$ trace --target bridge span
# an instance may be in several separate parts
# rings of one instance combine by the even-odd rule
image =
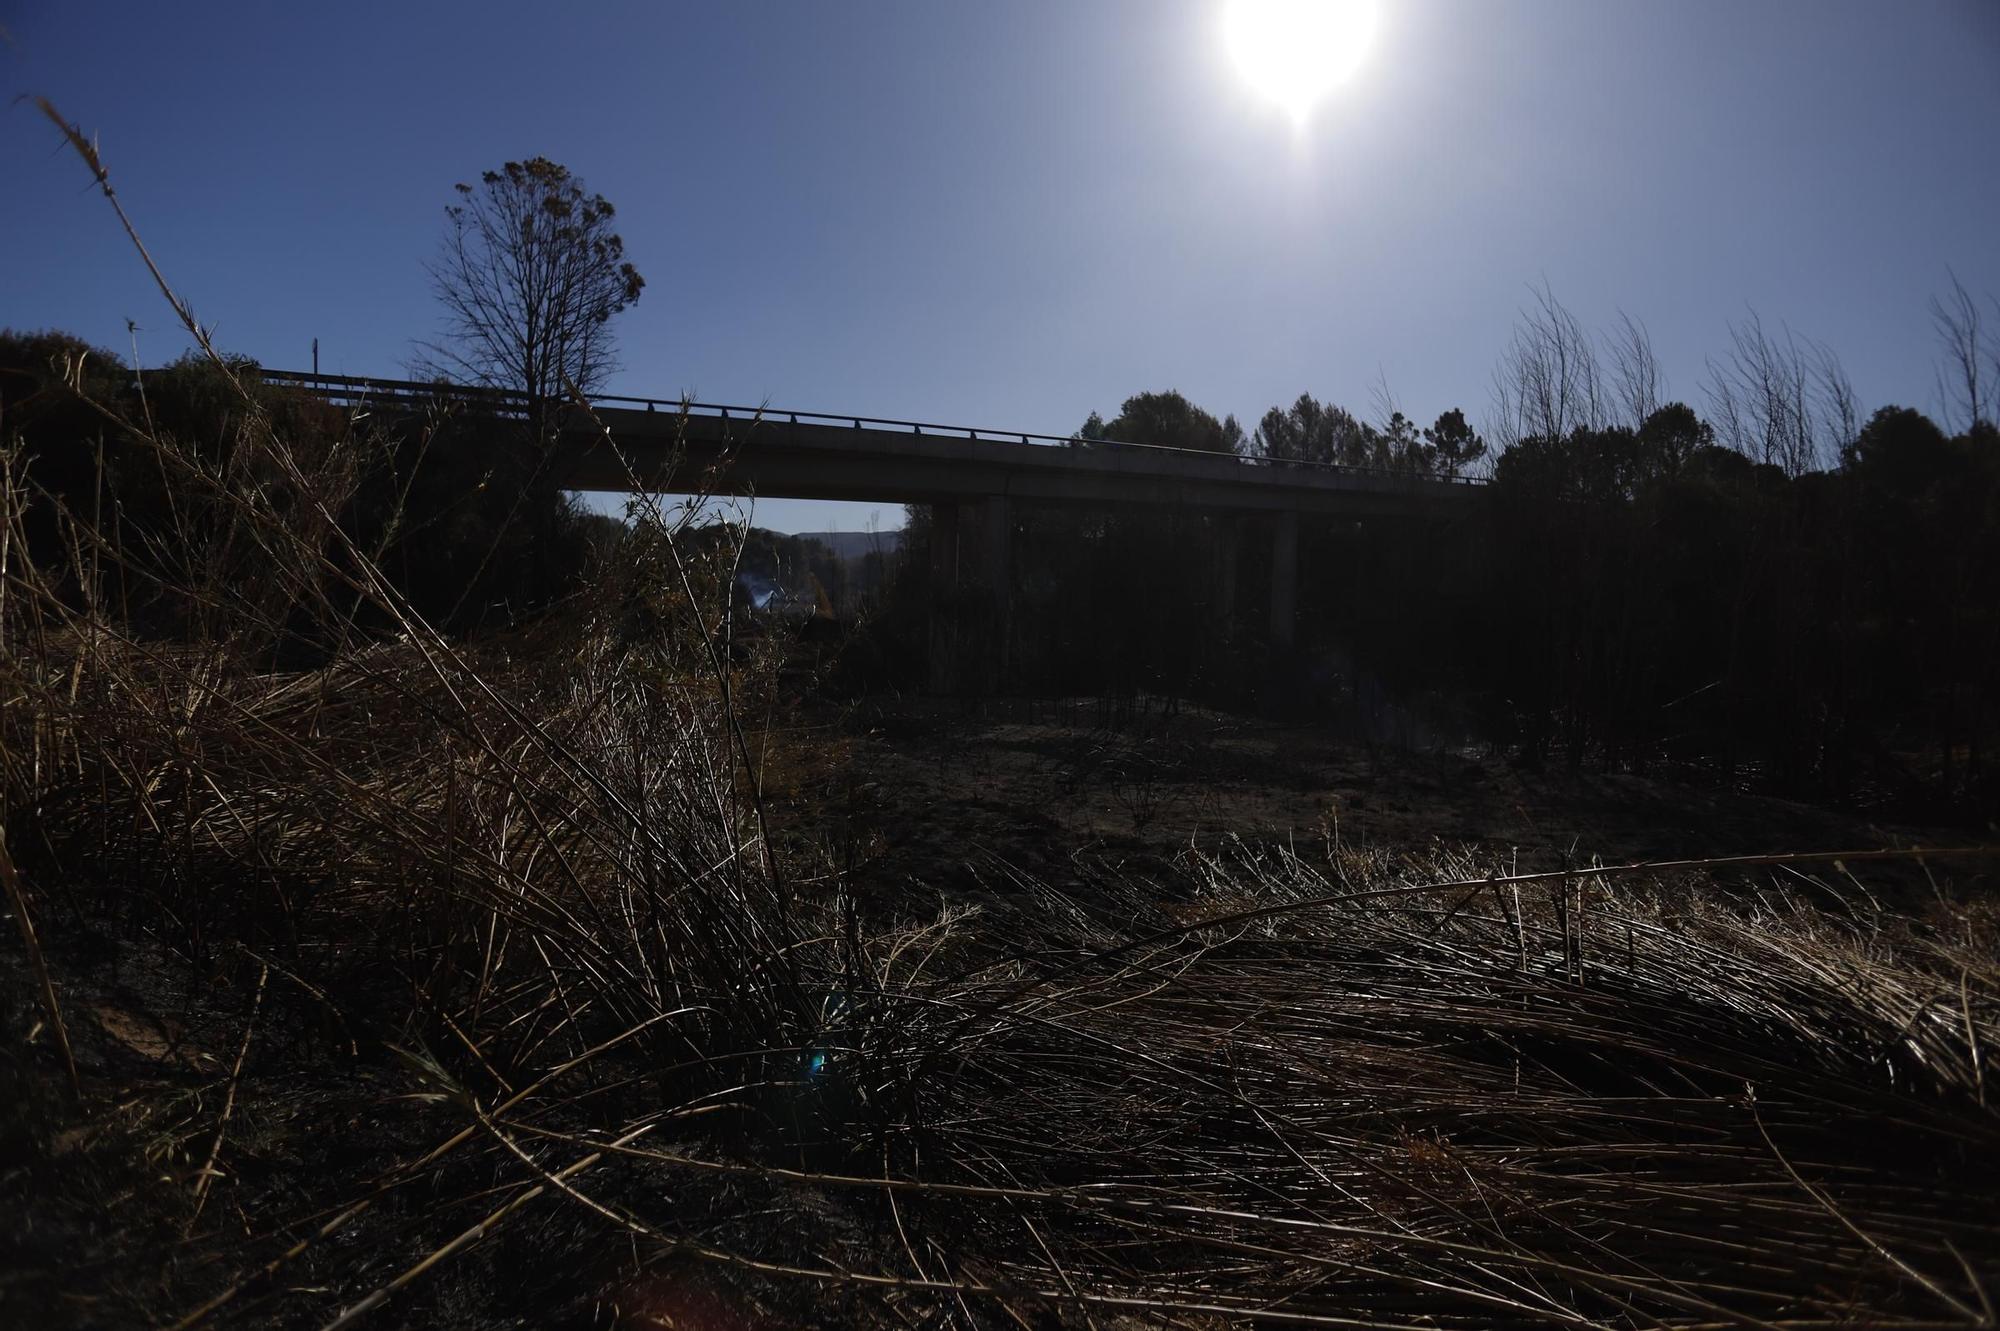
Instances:
[[[1281,646],[1293,642],[1298,576],[1298,524],[1303,516],[1364,522],[1453,514],[1469,500],[1478,481],[1366,467],[1248,458],[1183,448],[857,416],[608,395],[591,397],[591,413],[566,412],[553,474],[566,489],[698,493],[806,499],[853,499],[933,505],[931,575],[940,604],[962,584],[985,588],[1001,623],[1005,624],[1015,503],[1156,508],[1222,515],[1268,514],[1271,537],[1269,636]],[[350,408],[403,416],[452,405],[504,416],[526,417],[529,399],[512,392],[266,369],[261,378]],[[1217,566],[1232,571],[1246,524],[1235,522]]]

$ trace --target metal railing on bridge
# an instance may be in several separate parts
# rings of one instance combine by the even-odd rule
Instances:
[[[1056,447],[1134,451],[1232,461],[1247,467],[1367,475],[1412,481],[1475,486],[1485,484],[1483,478],[1422,472],[1412,469],[1239,455],[1167,445],[960,426],[886,418],[705,403],[687,399],[664,399],[593,393],[588,400],[592,406],[621,410],[665,411],[732,421],[824,425],[943,438]],[[408,407],[461,403],[508,415],[525,414],[531,403],[530,395],[519,391],[447,383],[382,379],[262,368],[257,372],[264,383],[306,391],[337,405],[363,407],[396,405]]]

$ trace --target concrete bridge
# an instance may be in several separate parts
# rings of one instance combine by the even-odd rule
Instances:
[[[1271,557],[1269,634],[1282,647],[1293,643],[1299,574],[1298,541],[1301,517],[1366,522],[1448,514],[1466,504],[1477,481],[1362,467],[1255,459],[1173,447],[875,418],[604,395],[591,400],[593,419],[578,411],[567,412],[554,474],[567,489],[699,493],[781,498],[870,500],[932,506],[931,576],[940,603],[962,586],[985,588],[1000,624],[1006,621],[1015,504],[1150,508],[1214,514],[1267,514]],[[454,402],[503,415],[525,416],[529,403],[521,394],[400,381],[263,370],[264,381],[307,391],[345,407],[403,414]],[[1252,524],[1238,522],[1217,557],[1222,587],[1233,587],[1237,547]]]

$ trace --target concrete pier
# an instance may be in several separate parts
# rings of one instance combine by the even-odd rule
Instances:
[[[1296,609],[1298,585],[1298,550],[1299,516],[1296,510],[1283,510],[1276,515],[1272,543],[1268,632],[1272,644],[1287,648],[1294,646],[1296,633]]]

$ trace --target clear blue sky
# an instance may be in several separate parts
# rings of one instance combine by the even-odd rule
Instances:
[[[1699,404],[1703,365],[1748,307],[1837,348],[1866,404],[1934,402],[1927,300],[1953,269],[1974,292],[2000,293],[2000,3],[1386,1],[1376,43],[1357,76],[1320,106],[1304,134],[1247,88],[1220,48],[1216,0],[1010,0],[1006,3],[104,4],[0,0],[0,94],[44,93],[98,138],[121,194],[162,264],[227,347],[282,367],[305,364],[316,335],[326,370],[391,376],[437,323],[421,264],[435,249],[451,184],[512,157],[556,157],[613,200],[647,293],[623,319],[621,391],[1062,432],[1138,389],[1173,387],[1246,421],[1306,390],[1364,411],[1379,373],[1414,417],[1457,404],[1484,415],[1491,369],[1531,283],[1542,281],[1592,325],[1625,310],[1649,324],[1675,394]],[[122,350],[131,316],[150,364],[184,347],[79,164],[29,105],[0,115],[0,324],[64,328]],[[900,523],[893,506],[767,504],[757,520],[784,529]]]

